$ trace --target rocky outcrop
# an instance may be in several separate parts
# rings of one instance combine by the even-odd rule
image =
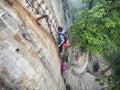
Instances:
[[[2,87],[9,89],[16,90],[65,90],[65,86],[62,78],[60,72],[60,57],[59,57],[56,45],[57,39],[57,29],[58,25],[63,25],[65,24],[61,24],[63,20],[65,19],[60,16],[64,15],[62,11],[62,6],[61,0],[57,1],[55,2],[59,3],[60,2],[61,7],[58,9],[54,10],[58,4],[56,6],[53,6],[52,2],[47,0],[1,0],[0,3],[0,88],[2,84]],[[43,18],[36,22],[36,18],[41,17],[44,15],[47,15],[47,18]],[[57,13],[60,9],[60,14],[62,15],[57,15],[56,11]],[[70,26],[66,26],[67,24],[64,27],[68,27]]]
[[[67,90],[101,90],[101,84],[105,83],[104,82],[104,78],[107,76],[111,75],[111,65],[109,65],[109,64],[105,58],[99,55],[94,55],[88,52],[87,53],[82,51],[83,50],[77,49],[69,48],[67,53],[68,55],[67,69],[64,73],[63,75],[65,80],[65,82],[67,86]]]
[[[66,83],[69,88],[68,90],[100,90],[100,86],[98,82],[95,81],[95,76],[94,76],[89,73],[85,73],[78,76],[74,75],[70,70],[68,71],[66,71],[64,76],[66,79]]]
[[[96,77],[95,76],[90,74],[91,73],[86,72],[87,70],[88,63],[89,59],[89,53],[84,53],[80,51],[76,51],[75,58],[75,60],[69,61],[70,65],[70,68],[69,68],[65,71],[63,75],[65,79],[65,82],[67,86],[67,89],[69,86],[69,89],[67,90],[100,90],[100,85],[95,80]]]

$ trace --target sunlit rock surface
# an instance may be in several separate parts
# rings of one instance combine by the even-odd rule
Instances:
[[[73,50],[71,56],[73,56],[68,58],[73,59],[68,61],[68,66],[69,66],[67,70],[65,71],[63,75],[65,79],[65,82],[67,86],[67,90],[100,90],[100,86],[98,82],[97,83],[95,79],[96,77],[88,72],[87,71],[87,70],[90,60],[88,51],[87,53],[83,52],[82,52],[79,50]]]
[[[7,90],[66,90],[65,84],[61,75],[60,70],[60,58],[58,54],[57,43],[57,28],[59,25],[63,26],[65,30],[69,30],[71,25],[72,25],[72,19],[70,5],[68,0],[0,0],[0,89]],[[89,62],[87,54],[82,54],[77,52],[77,51],[74,52],[73,53],[71,49],[68,54],[67,52],[68,57],[68,61],[72,61],[70,65],[67,66],[71,67],[66,71],[64,76],[66,80],[66,84],[71,86],[71,90],[99,90],[99,85],[94,81],[95,77],[88,73],[86,73],[86,69],[88,65]],[[39,20],[37,22],[36,19],[40,17],[44,17]],[[47,15],[47,18],[42,16]]]
[[[66,28],[66,31],[70,26],[70,24],[67,25],[61,24],[62,22],[67,23],[70,18],[69,19],[65,21],[64,18],[66,16],[60,16],[64,14],[62,5],[62,1],[60,0],[61,6],[60,8],[55,10],[53,9],[57,7],[52,3],[49,3],[53,1],[43,0],[1,0],[0,3],[0,88],[5,88],[9,90],[11,89],[14,90],[65,90],[65,86],[62,77],[60,73],[60,59],[56,45],[57,39],[57,28],[60,24],[65,26],[62,26]],[[40,24],[39,26],[36,22],[36,18],[43,16],[44,15],[48,15],[48,18],[44,18],[38,21]],[[57,11],[58,13],[60,9],[62,11],[60,15],[57,15]],[[59,4],[59,1],[56,1],[57,5]]]

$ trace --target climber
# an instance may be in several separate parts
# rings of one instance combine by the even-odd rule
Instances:
[[[67,68],[67,66],[64,60],[61,62],[61,74],[63,75],[64,72]]]
[[[58,29],[58,43],[59,51],[60,55],[62,52],[62,47],[63,45],[66,41],[65,36],[65,32],[61,26],[59,26]]]
[[[100,65],[98,61],[96,62],[95,62],[93,66],[93,70],[94,72],[98,72],[99,68],[100,70]]]

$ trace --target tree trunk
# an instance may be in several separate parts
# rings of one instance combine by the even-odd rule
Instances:
[[[107,71],[111,69],[112,65],[112,64],[109,66],[104,70],[100,72],[101,75],[105,74]]]
[[[92,1],[89,1],[89,7],[88,8],[89,10],[92,9],[94,0],[90,0]]]

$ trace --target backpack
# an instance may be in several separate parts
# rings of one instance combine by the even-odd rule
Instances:
[[[62,35],[63,36],[65,41],[63,42],[66,43],[67,42],[67,38],[66,34],[62,34],[61,33],[57,34],[59,35],[59,43],[60,41],[60,35]]]

